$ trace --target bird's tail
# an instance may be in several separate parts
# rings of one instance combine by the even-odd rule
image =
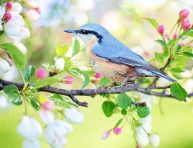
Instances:
[[[172,82],[173,82],[177,81],[168,76],[163,72],[157,69],[153,68],[152,70],[151,68],[151,72],[157,76],[159,76],[164,78]]]

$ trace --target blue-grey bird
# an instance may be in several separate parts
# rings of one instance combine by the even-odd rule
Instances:
[[[147,76],[154,77],[162,77],[168,80],[173,82],[175,80],[171,78],[161,71],[155,68],[142,57],[131,50],[129,48],[114,37],[102,26],[97,24],[85,24],[78,29],[66,30],[64,30],[65,32],[70,33],[76,34],[78,36],[85,42],[86,46],[86,51],[92,66],[95,71],[110,79],[114,82],[120,82],[125,84],[130,81],[134,81],[136,78],[143,77],[149,77]]]

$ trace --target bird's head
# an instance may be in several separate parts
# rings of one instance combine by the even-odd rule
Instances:
[[[86,24],[82,26],[78,29],[74,29],[64,30],[64,32],[68,33],[72,33],[77,35],[78,36],[86,43],[90,42],[89,41],[95,40],[99,43],[102,43],[103,39],[110,33],[102,26],[97,24]]]

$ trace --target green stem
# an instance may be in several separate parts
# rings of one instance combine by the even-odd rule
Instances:
[[[172,33],[174,29],[178,23],[178,21],[177,21],[174,26],[173,26],[169,36],[171,38]]]

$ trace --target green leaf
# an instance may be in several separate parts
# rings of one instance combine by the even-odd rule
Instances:
[[[171,94],[177,98],[178,100],[182,101],[186,100],[187,94],[186,90],[178,83],[176,82],[172,84],[170,88]]]
[[[35,68],[32,66],[30,65],[28,66],[24,69],[22,71],[25,81],[28,81],[26,82],[30,81],[30,79],[34,76],[35,72]]]
[[[129,96],[124,93],[122,93],[117,96],[117,100],[116,100],[119,107],[123,108],[121,109],[126,109],[132,104],[132,100]]]
[[[56,78],[52,77],[48,77],[44,79],[42,79],[35,81],[34,88],[37,88],[35,89],[43,87],[48,86],[58,81]]]
[[[82,87],[83,88],[87,86],[89,84],[90,80],[87,74],[80,70],[81,69],[76,68],[68,70],[69,73],[73,75],[81,78],[83,82]]]
[[[193,37],[193,30],[189,30],[185,32],[185,35],[192,37]]]
[[[157,60],[162,63],[163,63],[163,58],[160,53],[155,52],[155,56],[156,60]]]
[[[153,18],[145,18],[145,20],[146,20],[150,23],[151,23],[152,26],[157,30],[159,26],[158,22]]]
[[[166,43],[162,40],[154,40],[164,48],[167,49],[168,48]]]
[[[172,68],[170,69],[172,72],[179,73],[183,72],[185,71],[181,68]]]
[[[9,99],[13,104],[18,105],[22,104],[22,100],[20,95],[19,92],[18,88],[14,85],[8,85],[4,87],[3,90],[8,96]]]
[[[74,45],[72,53],[72,56],[76,55],[80,50],[80,44],[78,40],[76,39],[75,38]]]
[[[56,48],[56,52],[57,56],[64,56],[67,52],[69,50],[69,46],[67,45],[63,45],[65,46],[57,46]]]
[[[149,108],[146,106],[143,107],[139,106],[137,108],[137,113],[140,118],[144,118],[148,116],[150,113],[150,112]]]
[[[121,112],[122,115],[126,115],[127,114],[127,110],[126,109],[122,109]]]
[[[40,109],[40,105],[37,101],[36,99],[31,98],[30,102],[32,106],[35,110],[39,110]]]
[[[113,109],[115,108],[115,104],[113,102],[109,101],[105,101],[104,103],[103,101],[102,107],[104,114],[108,117],[110,117],[113,113]]]
[[[190,52],[183,52],[183,55],[190,57],[193,57],[193,54]]]
[[[24,54],[14,45],[10,43],[2,43],[4,44],[0,44],[1,47],[7,51],[8,51],[8,52],[11,56],[17,68],[24,68],[26,64],[26,58]]]
[[[99,83],[100,83],[101,86],[107,86],[111,85],[112,82],[108,79],[106,77],[102,77],[104,78],[101,78]]]
[[[122,117],[121,120],[120,118],[116,124],[115,124],[114,128],[118,127],[121,123],[122,123],[123,119]]]

